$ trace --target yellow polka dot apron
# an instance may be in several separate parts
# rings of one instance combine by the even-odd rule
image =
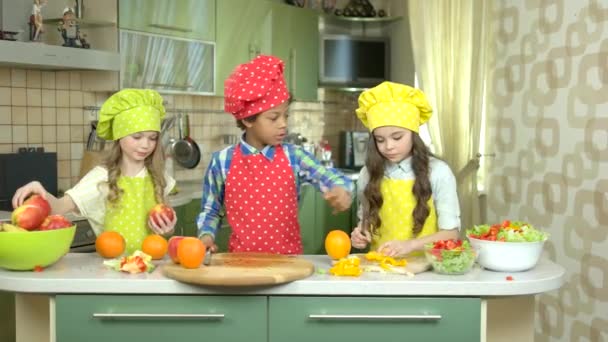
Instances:
[[[144,238],[152,233],[148,226],[148,212],[156,203],[154,192],[154,186],[150,175],[144,177],[129,177],[123,176],[119,177],[117,185],[124,191],[119,200],[116,204],[106,203],[106,213],[104,227],[104,231],[115,231],[120,233],[124,238],[126,242],[126,252],[130,254],[135,251],[140,249]]]
[[[414,180],[398,180],[385,178],[381,183],[381,191],[383,198],[383,204],[380,210],[379,215],[381,219],[381,225],[372,237],[371,250],[377,250],[383,243],[394,240],[408,240],[433,234],[438,232],[436,212],[434,206],[432,196],[428,201],[430,211],[421,231],[418,236],[413,236],[414,220],[412,214],[417,202],[412,190],[413,190]]]
[[[300,234],[300,228],[298,220],[298,212],[297,193],[294,173],[281,146],[277,146],[273,160],[269,160],[260,153],[245,156],[241,152],[240,144],[235,147],[230,168],[227,176],[225,190],[225,203],[228,222],[233,229],[229,239],[228,248],[229,252],[264,252],[276,254],[301,254],[303,247]]]

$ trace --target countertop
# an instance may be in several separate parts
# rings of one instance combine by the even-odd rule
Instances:
[[[69,253],[58,262],[41,272],[20,272],[0,270],[0,290],[27,293],[85,293],[108,294],[200,294],[295,295],[384,296],[468,296],[481,297],[531,295],[558,289],[564,281],[564,268],[546,259],[541,259],[535,268],[526,272],[504,273],[483,270],[477,266],[468,274],[456,276],[442,275],[429,271],[410,277],[398,275],[375,273],[365,273],[359,277],[338,277],[322,274],[318,270],[327,270],[330,266],[329,257],[322,255],[307,255],[301,256],[314,263],[316,270],[310,277],[283,285],[259,287],[212,287],[189,285],[165,277],[160,268],[156,268],[152,273],[132,275],[111,270],[102,265],[102,260],[97,254],[91,253],[76,254]],[[514,278],[510,282],[505,278],[509,275]],[[170,262],[167,258],[158,262]]]

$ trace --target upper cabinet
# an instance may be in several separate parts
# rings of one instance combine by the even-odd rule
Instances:
[[[217,24],[216,39],[218,50],[218,63],[216,89],[216,94],[223,95],[224,81],[238,64],[244,63],[260,54],[272,54],[282,59],[285,64],[285,76],[290,93],[295,100],[306,101],[313,101],[317,99],[318,70],[319,57],[318,52],[318,14],[314,11],[267,1],[227,0],[222,0],[217,2]]]
[[[215,37],[215,0],[120,0],[119,15],[121,63],[120,83],[122,88],[144,88],[155,89],[162,93],[181,93],[205,95],[215,95],[215,72],[216,66]]]
[[[132,30],[206,41],[215,41],[216,35],[215,26],[216,0],[119,0],[119,28]]]

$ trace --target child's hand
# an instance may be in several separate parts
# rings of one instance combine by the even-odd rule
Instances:
[[[33,181],[17,189],[12,199],[12,204],[15,209],[23,204],[24,201],[32,194],[37,194],[41,195],[45,199],[47,199],[47,192],[39,181]]]
[[[406,241],[392,240],[394,241],[389,241],[383,244],[378,248],[378,252],[379,252],[386,256],[393,257],[402,257],[416,250],[420,249],[416,240],[404,240]]]
[[[158,234],[163,235],[169,234],[173,233],[177,220],[177,216],[175,214],[172,221],[163,213],[161,213],[156,216],[158,219],[159,225],[154,221],[150,215],[148,221],[148,225],[151,229],[153,231]]]
[[[352,199],[349,192],[341,186],[336,186],[324,193],[324,199],[329,202],[330,206],[331,206],[335,209],[334,213],[344,211],[350,207]]]
[[[218,249],[217,245],[214,243],[214,239],[209,235],[203,235],[201,238],[201,240],[206,247],[207,248],[211,248],[211,251],[215,253]]]
[[[356,248],[359,249],[364,249],[367,245],[367,244],[371,242],[371,236],[369,232],[368,231],[364,231],[360,226],[357,226],[351,233],[351,245]]]

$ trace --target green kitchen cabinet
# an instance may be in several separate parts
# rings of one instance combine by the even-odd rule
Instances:
[[[271,3],[266,1],[234,0],[219,0],[217,6],[216,51],[217,55],[216,72],[216,95],[220,96],[224,95],[224,82],[237,65],[244,63],[259,54],[271,54],[272,18],[272,8]]]
[[[175,228],[173,235],[180,236],[184,235],[184,231],[185,211],[185,205],[180,205],[182,206],[177,206],[173,208],[175,212],[177,219],[176,225]]]
[[[272,9],[273,28],[272,43],[272,53],[285,62],[285,76],[288,88],[294,99],[301,101],[317,101],[317,96],[319,61],[319,46],[318,13],[312,10],[304,9],[280,3],[274,3]]]
[[[191,39],[207,41],[215,41],[216,37],[216,0],[119,0],[119,28],[124,29]]]
[[[8,292],[0,291],[0,341],[15,341],[15,297],[14,293]]]
[[[198,230],[196,222],[198,216],[200,212],[201,204],[201,199],[194,199],[185,206],[184,220],[183,224],[184,230],[183,229],[184,236],[198,236]]]
[[[248,61],[260,54],[272,54],[282,59],[285,64],[285,76],[288,88],[294,99],[302,101],[317,100],[318,70],[319,63],[318,48],[318,14],[314,11],[269,1],[227,0],[217,2],[217,27],[216,31],[217,63],[216,94],[223,95],[224,82],[237,65]]]
[[[274,297],[269,298],[269,342],[288,341],[292,342],[307,341],[331,341],[366,342],[378,340],[393,341],[481,341],[481,298],[390,298],[368,297]]]
[[[127,295],[57,295],[55,299],[56,333],[56,340],[63,342],[105,342],[109,341],[124,342],[138,341],[155,342],[178,341],[203,341],[207,340],[224,341],[267,341],[267,301],[266,297],[242,296],[181,296],[177,295],[161,296],[143,295],[139,296]]]

